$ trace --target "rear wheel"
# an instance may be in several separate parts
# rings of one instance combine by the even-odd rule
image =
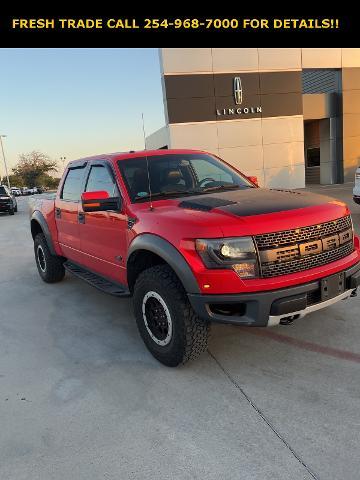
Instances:
[[[11,215],[14,215],[14,207],[11,207],[8,212],[10,216]]]
[[[36,235],[34,242],[34,249],[37,268],[42,280],[48,283],[53,283],[61,281],[64,277],[65,271],[63,264],[63,260],[60,256],[52,255],[47,244],[44,234],[40,233]]]
[[[185,290],[173,270],[168,265],[158,265],[146,270],[139,275],[134,288],[134,310],[139,331],[145,344],[154,357],[166,366],[174,367],[196,358],[207,349],[207,345],[210,329],[210,324],[200,319],[193,310],[187,298]]]

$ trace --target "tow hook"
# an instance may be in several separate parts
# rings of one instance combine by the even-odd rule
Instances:
[[[295,320],[299,318],[301,316],[298,314],[294,314],[296,315],[292,315],[281,318],[280,323],[282,325],[288,325],[292,324]]]
[[[357,288],[355,288],[351,293],[350,297],[356,297],[357,295]]]

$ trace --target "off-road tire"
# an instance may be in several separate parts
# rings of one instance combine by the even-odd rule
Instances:
[[[43,281],[47,283],[53,283],[61,281],[64,277],[65,271],[62,257],[52,255],[50,251],[45,237],[43,233],[38,233],[34,240],[34,250],[36,263],[39,274]]]
[[[147,348],[157,360],[169,367],[174,367],[196,358],[207,349],[207,344],[210,331],[210,324],[197,316],[190,304],[183,286],[174,272],[168,265],[157,265],[142,272],[137,278],[134,289],[134,312],[140,334]],[[146,300],[146,295],[153,291],[164,301],[170,315],[172,327],[172,335],[167,345],[158,345],[152,338],[146,325],[143,310],[143,304]]]

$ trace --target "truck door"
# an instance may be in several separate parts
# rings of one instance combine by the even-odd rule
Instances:
[[[83,257],[82,264],[88,268],[105,276],[113,279],[120,283],[126,284],[126,271],[125,266],[127,242],[127,217],[122,211],[107,211],[83,212],[80,202],[79,217],[80,247]],[[96,161],[91,164],[85,185],[84,191],[88,192],[103,191],[107,191],[110,197],[120,197],[120,192],[111,165],[105,161]]]
[[[60,192],[55,201],[55,218],[58,234],[58,240],[65,257],[75,261],[80,261],[80,241],[78,217],[78,213],[81,196],[84,187],[86,163],[69,168],[64,182]]]

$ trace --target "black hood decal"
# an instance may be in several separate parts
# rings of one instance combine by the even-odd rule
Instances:
[[[218,208],[222,206],[226,206],[228,205],[235,204],[237,202],[222,198],[212,197],[207,196],[205,197],[192,200],[186,200],[180,203],[178,207],[185,208],[195,210],[205,211],[209,211],[215,208]]]
[[[324,204],[333,201],[332,197],[306,192],[302,192],[291,190],[284,190],[253,188],[232,191],[218,192],[205,196],[196,196],[180,203],[179,207],[204,211],[210,211],[215,208],[232,214],[238,216],[247,216],[265,214],[297,209]]]

